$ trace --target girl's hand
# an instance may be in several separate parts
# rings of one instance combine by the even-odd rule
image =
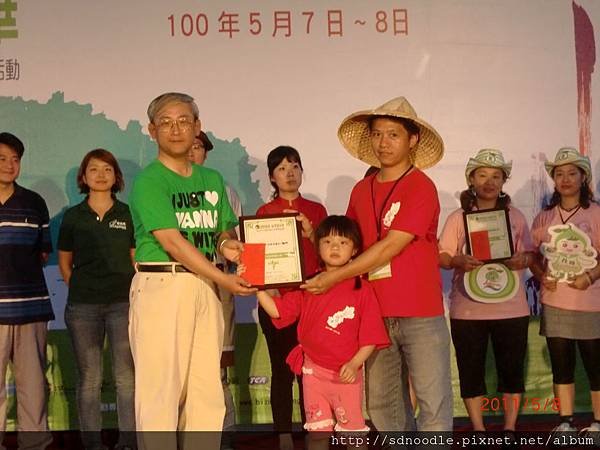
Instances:
[[[296,220],[301,223],[302,231],[302,237],[309,239],[311,239],[314,233],[314,229],[313,229],[311,221],[302,213],[301,213],[296,210],[288,209],[284,209],[283,212],[286,213],[297,213]]]
[[[484,263],[470,255],[455,255],[451,260],[451,265],[453,268],[457,268],[467,272],[471,271],[480,266]]]
[[[221,242],[219,247],[219,251],[227,260],[235,263],[239,263],[241,254],[243,250],[243,243],[236,239],[228,238]]]
[[[586,272],[576,276],[575,278],[568,282],[568,286],[575,289],[582,290],[587,290],[593,283],[590,282],[591,280]]]
[[[342,366],[339,373],[340,380],[342,383],[346,383],[350,384],[355,382],[357,373],[360,366],[356,366],[356,364],[351,361],[349,361]]]
[[[552,292],[556,291],[557,287],[557,280],[553,278],[549,278],[546,274],[542,278],[541,283],[544,288]]]
[[[237,265],[236,272],[238,276],[242,276],[246,271],[246,267],[245,265],[240,263],[240,264]]]

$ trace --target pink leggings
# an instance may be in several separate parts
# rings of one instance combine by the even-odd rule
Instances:
[[[317,365],[305,355],[302,371],[303,375],[302,380],[304,392],[304,405],[306,416],[306,423],[303,427],[309,431],[333,431],[335,426],[335,431],[344,432],[352,431],[366,432],[370,429],[366,426],[362,411],[363,379],[362,368],[358,371],[355,383],[350,384],[339,382],[339,373]]]

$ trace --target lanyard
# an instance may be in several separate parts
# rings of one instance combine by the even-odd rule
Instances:
[[[377,241],[381,240],[381,224],[383,216],[383,212],[387,203],[399,182],[404,178],[413,167],[412,163],[405,172],[396,180],[391,189],[388,193],[383,202],[381,209],[378,214],[376,210],[376,203],[374,187],[375,174],[371,180],[371,194],[373,210],[376,224],[377,234]]]
[[[572,213],[570,214],[565,218],[563,218],[561,211],[562,208],[558,204],[558,212],[563,225],[564,224],[565,224],[580,210],[581,206],[582,205],[578,205]]]

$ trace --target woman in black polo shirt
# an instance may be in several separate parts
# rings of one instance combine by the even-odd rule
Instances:
[[[111,351],[113,372],[117,393],[117,407],[119,427],[121,434],[117,448],[133,448],[135,444],[134,383],[134,368],[128,339],[129,287],[134,273],[133,256],[135,248],[133,224],[128,206],[116,199],[115,193],[121,191],[124,185],[122,173],[114,156],[104,148],[87,152],[81,164],[76,178],[81,193],[87,194],[85,200],[66,211],[61,225],[58,242],[60,271],[69,288],[65,317],[65,322],[71,337],[79,375],[77,390],[77,399],[80,428],[85,449],[97,450],[105,448],[101,441],[102,416],[101,410],[102,358],[105,336],[108,336]]]

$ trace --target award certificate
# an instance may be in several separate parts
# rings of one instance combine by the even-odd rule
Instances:
[[[305,281],[305,275],[303,269],[303,259],[301,225],[296,219],[297,213],[285,213],[276,215],[254,216],[240,216],[240,229],[242,243],[256,243],[265,244],[264,273],[264,284],[253,286],[262,289],[289,287],[297,287]],[[254,272],[257,267],[253,267]]]
[[[514,249],[508,212],[508,210],[501,208],[475,211],[463,213],[465,229],[467,252],[474,257],[485,263],[505,260],[510,258],[514,253]]]

